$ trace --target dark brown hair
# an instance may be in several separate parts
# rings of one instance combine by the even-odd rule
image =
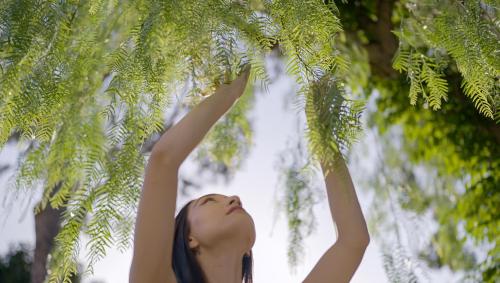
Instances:
[[[190,228],[187,219],[189,204],[195,200],[192,200],[185,204],[175,218],[175,230],[174,234],[172,267],[176,276],[178,283],[206,283],[203,271],[197,261],[194,253],[189,246],[188,236],[190,232]],[[242,261],[242,279],[244,283],[253,283],[252,274],[253,272],[252,267],[253,263],[252,250],[250,250],[249,255],[244,254]]]

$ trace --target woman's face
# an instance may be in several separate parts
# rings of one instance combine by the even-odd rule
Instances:
[[[189,236],[191,248],[197,245],[209,249],[213,249],[222,246],[227,245],[240,248],[246,252],[250,250],[254,244],[256,235],[254,223],[252,217],[244,210],[235,210],[228,214],[229,209],[237,205],[243,206],[238,196],[234,196],[230,197],[219,194],[208,194],[192,201],[188,207],[188,220],[190,227],[190,234]]]

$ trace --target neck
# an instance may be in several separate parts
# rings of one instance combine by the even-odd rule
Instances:
[[[203,250],[197,258],[200,265],[205,274],[207,283],[242,283],[242,262],[244,253],[237,251],[229,251],[225,250],[223,253],[215,251],[211,251]]]

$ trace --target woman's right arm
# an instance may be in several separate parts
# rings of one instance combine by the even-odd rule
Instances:
[[[244,91],[250,70],[245,72],[229,84],[220,86],[214,94],[204,99],[174,126],[164,133],[158,142],[154,145],[146,169],[142,193],[139,203],[134,235],[133,257],[129,277],[129,282],[139,282],[143,283],[154,282],[172,283],[176,282],[175,275],[172,268],[172,256],[175,220],[175,213],[177,194],[178,170],[181,164],[188,155],[203,138],[216,121],[231,107]]]
[[[177,191],[177,181],[178,167],[171,163],[167,162],[162,155],[153,150],[145,170],[145,175],[142,193],[139,203],[138,211],[135,226],[133,256],[129,276],[129,283],[147,282],[152,282],[175,283],[176,281],[174,272],[172,268],[172,249],[174,233],[174,218],[176,205]]]

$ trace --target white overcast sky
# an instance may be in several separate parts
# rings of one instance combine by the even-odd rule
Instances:
[[[317,218],[317,228],[315,233],[304,241],[305,252],[302,263],[294,275],[288,268],[287,257],[288,231],[286,217],[282,212],[273,228],[273,199],[278,182],[278,173],[275,165],[278,155],[287,147],[287,141],[297,137],[296,118],[303,121],[302,111],[296,110],[290,100],[286,100],[284,96],[295,96],[296,85],[292,78],[285,76],[276,77],[269,88],[269,93],[256,92],[256,104],[251,113],[254,129],[254,145],[247,160],[245,160],[241,171],[237,172],[233,182],[228,184],[209,185],[185,199],[179,192],[177,203],[179,208],[189,200],[211,192],[229,195],[238,195],[253,218],[256,226],[257,237],[253,248],[254,262],[254,283],[279,282],[301,282],[307,275],[322,255],[335,241],[335,232],[329,209],[327,197],[315,207],[314,212]],[[8,174],[3,174],[0,178],[0,199],[2,203],[0,210],[0,254],[4,255],[12,243],[25,242],[34,245],[35,238],[34,229],[34,216],[30,213],[33,206],[40,197],[40,191],[35,193],[33,198],[22,197],[17,200],[13,210],[7,211],[7,204],[4,200],[7,177],[13,173],[10,169]],[[84,278],[83,283],[105,282],[110,283],[128,282],[128,277],[132,254],[131,249],[123,253],[111,248],[106,257],[94,266],[94,275]],[[383,270],[381,254],[377,240],[373,238],[359,267],[351,281],[356,283],[367,282],[389,282]],[[8,163],[15,164],[17,156],[16,145],[8,145],[0,153],[1,164]],[[358,197],[365,216],[369,214],[368,210],[370,198],[364,189],[357,188]],[[451,276],[449,272],[431,272],[430,283],[444,280],[450,282]],[[192,162],[188,159],[179,170],[188,175],[195,172]],[[274,68],[283,68],[282,64],[277,64],[275,60],[268,60],[268,69],[272,78],[275,74]],[[85,238],[81,245],[80,258],[83,263],[86,255]],[[356,183],[355,172],[351,172],[356,187]],[[368,157],[364,166],[370,166]],[[357,169],[349,165],[351,171]],[[322,190],[326,190],[323,182]]]

